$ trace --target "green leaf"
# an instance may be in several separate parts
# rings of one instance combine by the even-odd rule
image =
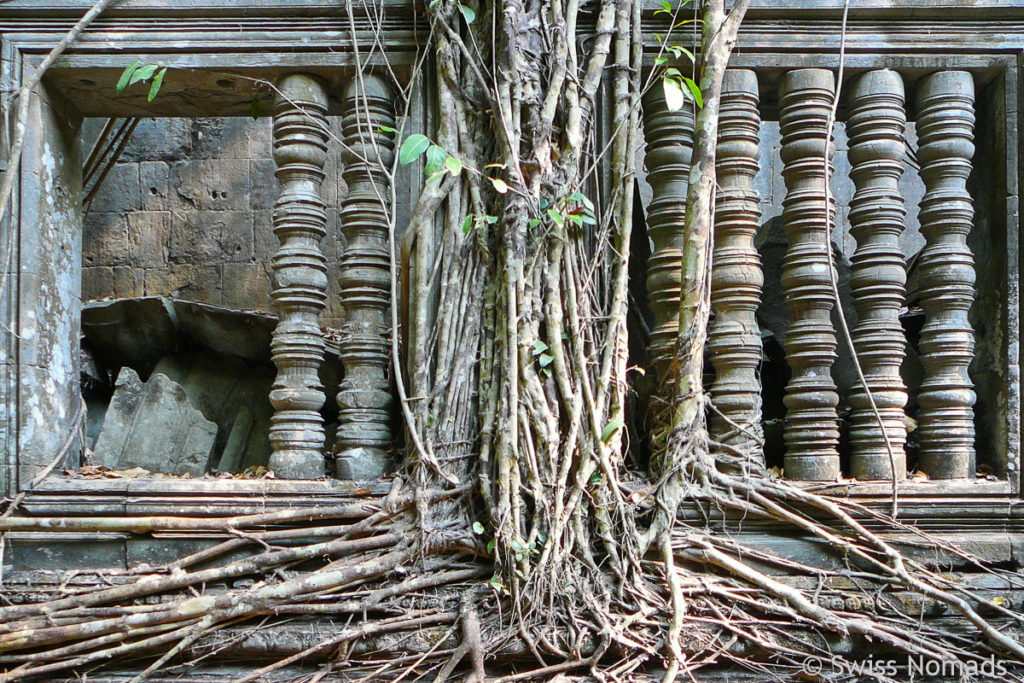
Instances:
[[[445,165],[447,169],[453,176],[457,176],[461,173],[463,166],[462,161],[450,155],[445,157]]]
[[[666,57],[662,56],[661,57],[657,57],[654,61],[654,66],[659,66],[667,62],[668,60]]]
[[[539,208],[542,210],[546,209],[549,205],[549,201],[545,198],[541,198],[539,202]]]
[[[488,554],[492,554],[494,550],[495,545],[495,541],[496,540],[492,539],[488,541],[487,546],[487,552]]]
[[[400,162],[402,166],[406,166],[416,160],[431,144],[428,138],[421,134],[413,134],[404,140],[401,146],[399,156]]]
[[[167,71],[167,67],[163,67],[156,75],[152,83],[147,97],[147,101],[152,102],[158,93],[162,84],[165,75]]]
[[[485,529],[483,525],[478,521],[474,521],[472,526],[473,530],[476,534],[481,535],[485,533]]]
[[[464,219],[462,223],[462,233],[467,234],[471,231],[473,223],[473,218],[474,218],[472,214],[468,214]]]
[[[496,590],[502,590],[503,586],[501,579],[500,574],[496,572],[491,578],[490,581],[491,586]]]
[[[603,443],[607,443],[611,437],[615,434],[616,431],[623,427],[623,422],[619,420],[613,420],[605,427],[602,433],[601,440]]]
[[[125,87],[129,84],[129,80],[137,68],[142,65],[141,61],[137,60],[125,68],[116,86],[116,92],[119,93],[123,91]]]
[[[670,112],[679,111],[685,103],[685,95],[679,81],[666,77],[662,79],[663,87],[667,107]]]
[[[699,109],[703,107],[702,99],[702,94],[699,85],[692,79],[684,76],[684,81],[688,87]]]
[[[533,345],[533,355],[537,356],[550,349],[547,344],[541,340],[536,340]]]
[[[483,217],[485,221],[489,224],[494,224],[498,222],[498,216],[487,215]]]
[[[657,15],[661,13],[666,13],[671,14],[672,11],[670,3],[666,1],[660,2],[661,9],[655,11],[653,15]]]
[[[254,120],[258,119],[260,115],[260,101],[258,96],[254,96],[250,102],[250,114]]]
[[[541,367],[545,368],[553,362],[553,356],[546,353],[542,353],[539,357],[538,361]]]
[[[653,34],[657,40],[660,45],[663,41],[663,40],[660,34],[656,33]]]
[[[490,178],[495,190],[500,194],[504,194],[508,192],[509,187],[505,181],[499,178]]]
[[[548,208],[547,213],[554,223],[560,227],[564,225],[564,218],[558,211],[553,208]]]
[[[589,213],[585,213],[580,216],[581,222],[592,225],[596,225],[597,221],[593,215]]]
[[[476,15],[475,11],[471,8],[461,4],[458,4],[458,7],[462,13],[467,24],[472,24],[475,19]]]
[[[436,180],[440,180],[447,173],[446,169],[440,169],[429,175],[425,181],[425,184],[428,184]]]
[[[142,66],[135,70],[129,80],[128,86],[135,84],[137,82],[147,80],[152,77],[159,67],[160,66],[154,64],[152,65],[148,65]]]
[[[424,172],[428,175],[432,175],[441,170],[444,165],[447,155],[446,151],[441,147],[435,144],[431,144],[426,151],[426,162]]]
[[[533,228],[537,227],[540,223],[540,219],[536,218],[529,220],[529,228]]]
[[[520,553],[526,548],[523,543],[517,539],[511,539],[510,546],[513,552]]]
[[[378,132],[383,133],[396,133],[399,131],[393,127],[384,125],[378,126]]]

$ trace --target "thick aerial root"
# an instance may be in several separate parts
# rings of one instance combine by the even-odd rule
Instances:
[[[509,597],[488,578],[494,570],[465,556],[478,551],[458,534],[443,535],[444,520],[432,516],[433,530],[427,534],[411,531],[409,522],[419,517],[413,507],[380,515],[376,512],[338,528],[343,537],[318,542],[315,526],[305,546],[263,549],[262,543],[298,529],[251,530],[251,538],[241,539],[262,551],[218,568],[189,570],[176,562],[145,576],[119,575],[127,584],[83,590],[52,600],[0,608],[6,619],[0,633],[0,682],[25,680],[141,656],[152,658],[135,678],[138,683],[162,668],[201,657],[222,634],[305,616],[347,616],[354,620],[327,630],[319,640],[239,677],[235,683],[255,680],[292,666],[325,663],[361,671],[370,665],[384,680],[414,666],[438,679],[482,680],[483,675],[504,675],[507,680],[539,680],[577,670],[613,678],[664,664],[664,680],[678,680],[711,663],[724,662],[780,676],[795,672],[809,656],[848,669],[855,666],[851,652],[833,651],[834,634],[890,652],[955,664],[978,663],[994,652],[1009,666],[1020,661],[1020,617],[902,556],[889,542],[857,521],[856,506],[794,488],[788,483],[695,472],[688,474],[711,484],[683,486],[703,505],[786,524],[858,561],[858,569],[839,571],[812,566],[769,550],[744,547],[743,537],[677,521],[645,558],[623,558],[639,567],[627,580],[575,553],[552,557],[566,583],[559,595],[545,589],[541,605],[530,592]],[[898,591],[950,606],[965,618],[967,630],[922,623],[919,614],[901,607]],[[257,580],[249,588],[224,588],[240,576]],[[133,604],[152,595],[161,597],[157,604]],[[1003,619],[997,625],[981,614],[983,609]],[[784,569],[789,578],[765,571],[772,566]],[[850,612],[850,602],[874,607]],[[633,512],[642,517],[642,496]],[[803,574],[812,582],[793,581]]]

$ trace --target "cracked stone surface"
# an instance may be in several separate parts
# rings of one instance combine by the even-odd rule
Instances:
[[[119,372],[114,394],[92,456],[96,463],[118,470],[140,467],[155,473],[200,476],[205,472],[217,434],[217,425],[192,406],[183,388],[163,374],[155,373],[144,384],[133,369],[125,367]]]

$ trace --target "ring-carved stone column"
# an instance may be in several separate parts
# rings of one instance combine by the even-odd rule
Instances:
[[[648,209],[647,224],[648,236],[653,244],[647,272],[647,298],[653,317],[653,327],[647,352],[649,365],[654,372],[660,393],[652,397],[652,450],[657,453],[663,446],[666,429],[667,401],[672,392],[667,370],[679,332],[679,315],[686,204],[694,134],[694,115],[689,104],[676,112],[669,111],[661,87],[650,88],[643,98],[644,126],[647,147],[646,154],[647,178],[653,190],[653,197]]]
[[[342,125],[345,147],[343,176],[349,188],[340,212],[341,227],[347,244],[341,260],[340,284],[345,313],[340,346],[345,375],[338,394],[339,420],[335,450],[338,477],[354,479],[373,479],[385,473],[392,439],[390,408],[390,308],[391,304],[388,207],[389,189],[382,168],[390,168],[394,158],[394,140],[392,134],[381,130],[393,129],[395,122],[394,105],[387,86],[382,80],[367,74],[361,80],[353,79],[345,89]]]
[[[899,315],[905,296],[906,270],[898,239],[903,231],[906,211],[898,185],[901,177],[906,120],[902,79],[897,72],[884,69],[865,73],[857,79],[850,92],[850,113],[847,127],[850,143],[851,176],[856,189],[850,204],[849,219],[857,247],[851,261],[851,286],[858,322],[851,335],[867,384],[878,412],[877,416],[860,381],[851,390],[851,475],[858,479],[891,479],[894,465],[896,478],[901,479],[906,475],[905,443],[907,434],[904,416],[907,392],[899,371],[905,354],[905,338]],[[893,452],[892,465],[885,437]]]
[[[326,261],[318,246],[326,233],[326,210],[320,194],[327,149],[326,119],[327,94],[323,83],[313,75],[289,74],[278,81],[274,112],[274,155],[281,190],[274,209],[274,232],[281,245],[273,260],[274,276],[272,299],[280,320],[274,331],[271,345],[272,357],[279,371],[269,398],[275,410],[270,429],[270,438],[273,450],[269,465],[279,478],[309,479],[323,477],[325,434],[320,410],[326,399],[317,373],[324,359],[325,344],[318,317],[326,302]]]
[[[927,243],[918,260],[925,322],[920,338],[920,354],[925,373],[918,399],[920,408],[917,432],[920,441],[921,469],[934,479],[973,477],[975,466],[973,408],[976,398],[968,372],[974,349],[974,335],[968,316],[974,297],[975,275],[973,258],[966,241],[973,221],[973,205],[966,186],[975,149],[973,144],[974,112],[974,85],[970,72],[945,71],[923,78],[917,89],[919,159],[926,192],[920,204],[920,224]]]
[[[825,154],[830,160],[834,151],[827,122],[835,88],[833,72],[821,69],[804,69],[789,72],[783,76],[780,93],[783,173],[787,191],[783,204],[783,217],[789,244],[783,264],[782,281],[791,318],[786,344],[787,357],[792,373],[784,402],[787,409],[784,439],[787,448],[784,460],[784,471],[787,478],[802,480],[835,480],[839,475],[837,408],[838,395],[831,375],[837,344],[830,317],[834,302],[829,271],[830,227],[835,205],[825,204]]]
[[[760,300],[763,277],[759,256],[753,242],[760,220],[758,197],[753,183],[758,170],[758,148],[760,124],[758,109],[758,87],[756,73],[748,70],[727,70],[723,84],[716,166],[718,182],[715,217],[715,238],[711,292],[711,303],[715,315],[708,342],[716,377],[709,391],[716,410],[712,411],[710,423],[712,438],[752,457],[757,470],[763,467],[760,382],[758,372],[762,356],[762,344],[756,313]]]

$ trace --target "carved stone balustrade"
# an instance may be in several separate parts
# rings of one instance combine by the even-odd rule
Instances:
[[[388,449],[392,445],[390,375],[390,259],[388,246],[390,193],[383,169],[390,167],[394,158],[394,137],[388,130],[395,126],[394,103],[386,83],[372,74],[349,82],[344,92],[343,139],[345,144],[343,177],[349,188],[340,212],[341,227],[347,245],[342,257],[340,282],[345,311],[341,342],[341,356],[345,373],[338,395],[339,419],[335,449],[338,477],[352,479],[373,479],[384,473],[388,463]]]
[[[269,398],[275,410],[269,432],[273,450],[269,467],[281,478],[312,479],[324,476],[325,431],[320,411],[326,398],[317,374],[324,357],[325,343],[319,323],[319,314],[326,302],[326,260],[318,245],[326,234],[326,209],[320,193],[327,150],[326,118],[327,94],[323,83],[313,75],[291,74],[278,80],[274,111],[274,156],[281,190],[274,208],[273,224],[280,246],[273,260],[274,274],[272,300],[280,320],[274,331],[271,345],[272,357],[279,371]]]
[[[826,127],[835,87],[833,72],[821,69],[803,69],[788,72],[783,76],[780,93],[783,173],[787,191],[783,204],[783,217],[789,244],[783,264],[782,281],[791,318],[787,334],[786,353],[792,373],[784,401],[787,411],[784,435],[786,447],[784,470],[787,478],[802,480],[835,480],[840,474],[836,407],[838,396],[830,369],[836,357],[836,338],[830,317],[834,302],[829,269],[830,227],[835,209],[825,204],[825,154],[831,160],[833,149],[830,132]]]
[[[891,479],[894,467],[897,479],[906,477],[905,445],[907,433],[904,411],[908,395],[899,371],[905,354],[905,336],[898,316],[905,299],[906,269],[898,239],[903,231],[906,211],[899,187],[905,144],[904,139],[906,123],[904,87],[899,73],[885,69],[867,72],[856,79],[849,92],[850,111],[847,126],[852,179],[856,189],[850,204],[849,219],[857,247],[851,261],[851,285],[858,321],[851,334],[870,396],[858,380],[851,392],[851,475],[858,479]]]
[[[716,161],[718,189],[716,198],[715,233],[711,295],[714,320],[710,330],[708,344],[716,376],[710,390],[714,409],[711,414],[710,427],[713,440],[728,446],[730,455],[744,454],[753,470],[763,469],[763,431],[761,423],[761,397],[758,371],[762,356],[761,335],[756,317],[763,281],[760,259],[753,240],[760,222],[760,212],[754,182],[758,169],[759,116],[757,76],[752,70],[730,70],[726,72],[723,87]]]
[[[668,110],[661,88],[651,88],[643,99],[646,143],[646,163],[653,196],[648,212],[648,234],[653,244],[648,266],[647,287],[649,302],[655,320],[648,352],[653,365],[662,369],[670,357],[677,336],[681,280],[681,265],[686,204],[694,131],[694,115],[689,105],[675,112]]]
[[[682,256],[687,195],[694,134],[694,115],[689,103],[677,112],[669,111],[661,87],[653,87],[644,95],[643,102],[648,179],[653,191],[653,198],[648,209],[647,225],[648,235],[653,244],[647,272],[647,297],[654,318],[648,351],[648,362],[657,379],[659,390],[654,400],[667,401],[673,392],[665,374],[678,336]],[[655,405],[652,429],[653,450],[658,450],[666,427],[662,418],[666,412]]]
[[[920,408],[917,432],[920,444],[920,468],[934,479],[973,477],[975,467],[973,408],[976,398],[968,370],[974,351],[974,335],[968,316],[974,297],[975,274],[973,258],[966,241],[973,221],[973,204],[966,187],[974,151],[974,84],[970,72],[944,70],[921,79],[917,88],[919,159],[926,192],[920,204],[920,224],[927,243],[918,260],[925,317],[919,348],[925,375],[918,398]]]

